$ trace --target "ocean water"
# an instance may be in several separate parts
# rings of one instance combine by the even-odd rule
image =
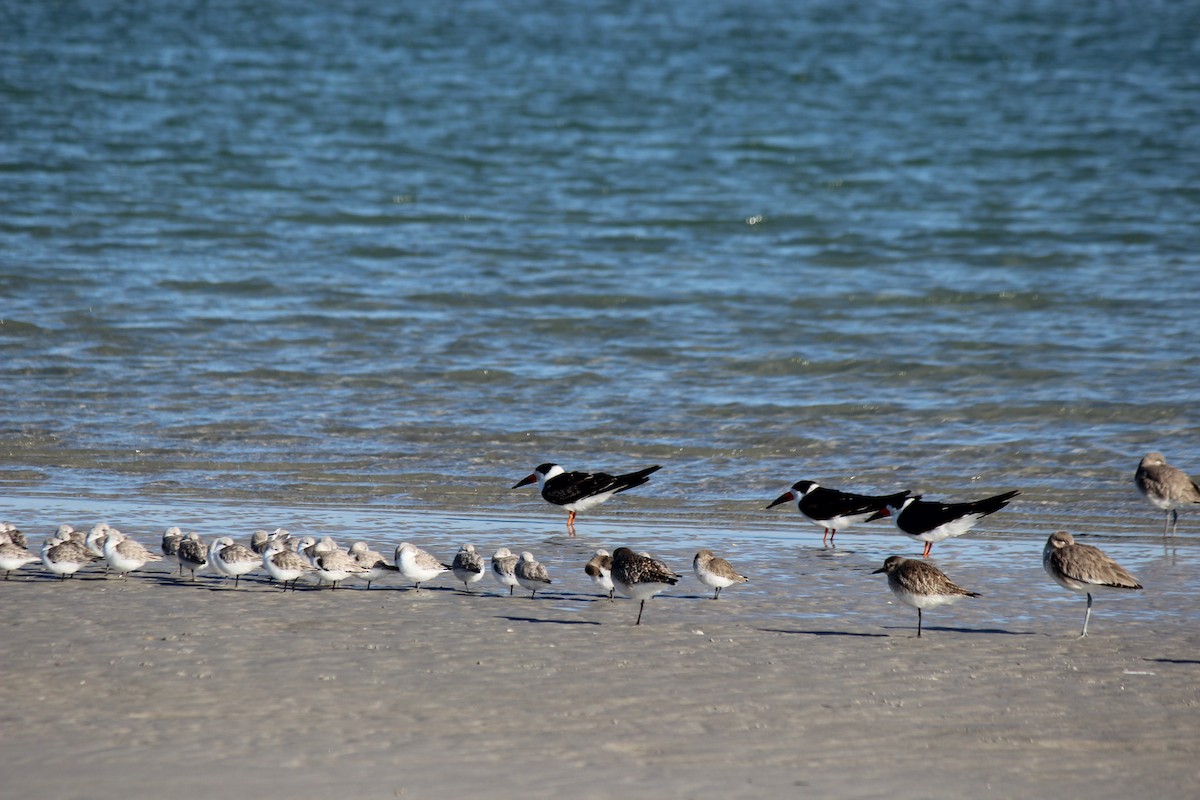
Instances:
[[[1150,449],[1200,473],[1200,4],[1164,2],[631,2],[568,0],[430,2],[5,2],[0,18],[0,515],[31,514],[39,497],[83,497],[123,504],[317,505],[410,513],[527,514],[559,527],[562,514],[510,485],[542,461],[607,472],[664,464],[651,483],[603,507],[616,517],[800,527],[796,519],[762,507],[800,477],[865,492],[907,488],[954,500],[1022,488],[1021,510],[991,531],[1031,535],[1082,524],[1118,537],[1157,534],[1163,521],[1131,488],[1136,461]]]

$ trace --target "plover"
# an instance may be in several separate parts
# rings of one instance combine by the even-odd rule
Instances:
[[[534,559],[532,552],[522,552],[516,565],[514,573],[518,583],[524,588],[531,591],[531,599],[536,596],[537,591],[544,588],[552,583],[547,570],[544,565]]]
[[[110,529],[106,536],[103,554],[108,566],[112,571],[124,576],[133,571],[139,569],[147,563],[163,560],[163,556],[152,552],[140,543],[115,529]]]
[[[235,589],[239,586],[240,577],[259,568],[262,561],[261,556],[249,548],[234,541],[232,537],[225,536],[217,539],[209,546],[208,561],[217,573],[225,577],[235,577]]]
[[[482,556],[477,552],[473,544],[468,544],[462,546],[452,561],[451,568],[457,580],[464,582],[464,591],[470,591],[470,586],[482,580],[485,574]]]
[[[1087,606],[1080,638],[1086,637],[1092,608],[1092,593],[1098,590],[1139,590],[1143,588],[1134,576],[1096,547],[1076,543],[1072,535],[1064,530],[1050,534],[1043,551],[1043,565],[1046,572],[1060,585],[1069,590],[1087,594]]]
[[[602,589],[607,593],[608,599],[612,602],[615,589],[611,575],[612,558],[606,549],[597,549],[595,555],[585,564],[584,570],[593,583]]]
[[[1164,456],[1158,452],[1151,452],[1142,458],[1135,473],[1135,483],[1139,491],[1151,505],[1166,512],[1166,518],[1164,524],[1164,534],[1176,531],[1179,508],[1195,508],[1200,502],[1200,486],[1184,471],[1166,463]]]
[[[832,544],[837,532],[857,524],[888,516],[888,505],[897,506],[911,493],[906,491],[884,496],[860,495],[823,487],[811,480],[801,480],[793,484],[790,489],[772,502],[767,508],[794,501],[800,514],[823,529],[823,542]]]
[[[693,566],[694,572],[701,583],[710,588],[715,588],[713,599],[718,599],[722,589],[738,583],[748,582],[748,578],[738,573],[726,559],[714,556],[711,550],[702,549],[694,555]]]
[[[305,558],[296,552],[288,549],[282,540],[275,540],[269,542],[262,556],[263,567],[271,578],[282,585],[283,590],[287,591],[287,584],[290,580],[294,592],[298,581],[305,573],[315,571],[315,567]]]
[[[872,574],[886,573],[889,587],[895,596],[904,603],[918,609],[918,627],[917,638],[921,638],[923,615],[923,610],[955,602],[961,597],[979,597],[978,593],[969,591],[955,584],[937,568],[925,562],[898,556],[889,556],[880,569],[875,570]]]
[[[535,468],[534,472],[511,487],[516,488],[537,482],[541,496],[549,503],[563,507],[568,512],[567,529],[569,535],[574,535],[576,514],[594,507],[610,499],[615,494],[647,483],[650,475],[662,467],[656,465],[633,472],[616,476],[605,473],[567,472],[558,464],[544,463]]]
[[[889,504],[888,509],[897,528],[912,539],[925,542],[923,557],[928,557],[933,544],[949,538],[963,535],[983,518],[1005,507],[1012,498],[1018,495],[1020,491],[1012,491],[976,501],[956,503],[946,503],[923,501],[920,495],[909,496],[897,504]]]
[[[639,613],[635,625],[639,625],[646,600],[676,584],[681,576],[670,569],[662,562],[647,555],[636,553],[627,547],[620,547],[612,555],[611,576],[615,589],[624,595],[640,602]]]
[[[444,564],[438,559],[429,553],[406,541],[397,546],[395,554],[395,561],[401,575],[407,580],[414,582],[414,588],[419,590],[420,584],[430,580],[445,572],[450,571],[450,567]]]
[[[495,580],[503,587],[509,587],[511,596],[518,583],[515,576],[515,568],[520,558],[511,553],[508,548],[500,547],[493,555],[491,561],[492,574]]]

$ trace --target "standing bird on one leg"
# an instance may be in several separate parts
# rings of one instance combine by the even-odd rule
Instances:
[[[1076,543],[1072,535],[1065,531],[1057,531],[1049,537],[1043,551],[1043,566],[1047,573],[1060,585],[1069,590],[1087,594],[1087,605],[1083,627],[1079,638],[1086,637],[1092,609],[1092,593],[1098,590],[1139,590],[1143,588],[1134,576],[1096,547]]]
[[[1164,534],[1175,532],[1180,508],[1193,508],[1200,504],[1200,486],[1184,471],[1166,463],[1164,456],[1158,452],[1151,452],[1142,458],[1135,473],[1135,484],[1138,490],[1151,505],[1166,512],[1164,527]]]
[[[748,578],[738,573],[726,559],[714,556],[711,550],[703,549],[694,555],[693,568],[699,581],[706,586],[715,589],[713,600],[718,599],[722,589],[738,583],[748,582]]]
[[[587,510],[607,501],[615,494],[645,484],[651,474],[662,467],[656,465],[626,474],[614,476],[606,473],[566,472],[561,466],[551,463],[545,463],[538,466],[532,473],[515,484],[514,489],[536,482],[543,499],[568,511],[567,529],[570,536],[575,536],[575,519],[578,512]]]
[[[483,558],[476,550],[473,544],[464,544],[455,556],[452,562],[451,568],[457,580],[464,582],[464,591],[470,591],[470,586],[482,580],[484,576]]]
[[[923,501],[920,495],[909,496],[897,504],[889,504],[888,509],[897,528],[912,539],[925,542],[923,557],[929,557],[933,543],[965,534],[983,518],[1007,506],[1009,501],[1021,492],[1015,490],[976,501],[957,503],[946,503]]]
[[[544,588],[552,583],[545,566],[534,559],[533,555],[528,551],[522,552],[516,565],[514,571],[517,582],[524,588],[531,591],[531,599],[536,596],[536,592]]]
[[[979,597],[978,593],[969,591],[955,584],[937,568],[925,562],[898,556],[889,556],[882,567],[872,572],[872,574],[886,573],[889,587],[895,596],[904,603],[918,609],[918,624],[917,639],[922,635],[923,610],[955,602],[961,597]]]
[[[639,625],[646,600],[676,584],[681,577],[662,562],[647,555],[635,553],[628,547],[620,547],[612,554],[611,576],[616,590],[624,595],[640,602],[639,613],[635,625]]]
[[[823,529],[823,546],[827,540],[831,544],[838,531],[856,524],[888,516],[888,505],[898,506],[911,492],[905,491],[885,496],[876,496],[853,494],[823,487],[810,479],[795,482],[790,489],[772,502],[767,508],[794,501],[800,514]]]

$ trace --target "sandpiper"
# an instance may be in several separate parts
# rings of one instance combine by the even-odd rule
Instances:
[[[408,542],[403,542],[395,550],[395,561],[401,575],[407,580],[414,582],[414,588],[419,590],[420,584],[430,580],[445,572],[450,571],[450,567],[429,553]]]
[[[513,555],[508,548],[502,547],[496,550],[491,560],[492,574],[495,580],[503,587],[508,587],[511,595],[518,584],[515,574],[515,567],[519,560],[518,556]]]
[[[534,559],[532,553],[526,551],[521,553],[519,560],[514,569],[514,573],[518,583],[524,588],[531,591],[531,599],[536,596],[537,591],[544,588],[552,583],[547,570],[544,565]]]
[[[293,592],[295,591],[297,582],[305,573],[315,571],[315,567],[305,558],[294,551],[287,549],[285,542],[278,539],[269,542],[262,556],[263,566],[272,579],[282,584],[283,591],[287,591],[287,583],[291,580]]]
[[[356,541],[352,545],[349,552],[364,571],[355,575],[357,579],[366,581],[369,590],[372,582],[379,579],[389,572],[398,572],[398,567],[392,564],[387,563],[382,554],[371,549],[365,541]]]
[[[236,579],[234,589],[238,588],[241,575],[246,574],[261,567],[261,555],[243,545],[236,543],[232,537],[225,536],[214,540],[210,546],[208,556],[208,560],[218,574]]]
[[[30,551],[24,546],[11,541],[0,544],[0,570],[4,570],[5,574],[4,580],[8,580],[11,571],[18,570],[27,564],[41,560],[38,555]]]
[[[464,583],[464,591],[470,591],[470,586],[482,580],[484,576],[483,558],[476,550],[473,544],[463,544],[455,556],[452,563],[451,568],[456,578]]]
[[[955,584],[937,568],[925,562],[894,555],[887,558],[880,569],[875,570],[872,574],[886,573],[889,587],[895,596],[904,603],[918,609],[918,627],[917,638],[921,638],[924,609],[952,603],[964,596],[979,597],[978,593],[969,591]]]
[[[1164,524],[1164,534],[1175,531],[1177,525],[1179,508],[1192,508],[1200,503],[1200,486],[1184,471],[1166,463],[1165,457],[1160,452],[1151,452],[1142,458],[1135,473],[1135,483],[1139,491],[1151,505],[1166,512],[1166,518]]]
[[[664,563],[645,554],[636,553],[627,547],[620,547],[612,554],[611,576],[615,589],[624,595],[640,602],[639,613],[635,625],[639,625],[646,600],[676,584],[681,576],[670,569]]]
[[[714,556],[711,550],[702,549],[694,555],[693,568],[696,575],[702,584],[715,589],[713,600],[718,599],[722,589],[738,583],[748,582],[748,578],[738,573],[726,559]]]
[[[196,532],[188,532],[180,542],[177,555],[181,567],[180,576],[184,570],[190,571],[192,580],[196,581],[196,573],[202,571],[208,567],[208,555],[204,544]]]
[[[163,560],[164,556],[153,553],[140,543],[128,537],[124,534],[114,529],[110,529],[106,537],[103,554],[108,566],[112,571],[124,576],[150,562]]]
[[[607,592],[608,599],[612,602],[615,589],[611,575],[612,558],[606,549],[597,549],[594,555],[585,565],[584,570],[593,583]]]
[[[1093,603],[1092,593],[1098,590],[1139,590],[1143,588],[1134,576],[1096,547],[1076,543],[1072,535],[1064,530],[1050,534],[1043,551],[1043,566],[1047,573],[1060,585],[1069,590],[1087,594],[1087,607],[1080,638],[1086,637]]]

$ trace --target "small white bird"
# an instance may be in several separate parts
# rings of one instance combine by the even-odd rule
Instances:
[[[353,576],[361,580],[366,580],[368,590],[373,582],[390,572],[398,572],[398,567],[388,563],[379,552],[370,549],[367,543],[363,541],[354,542],[349,551],[363,571]]]
[[[105,538],[104,557],[110,569],[115,572],[124,576],[133,571],[139,569],[147,563],[162,560],[163,556],[153,553],[140,543],[128,537],[115,529],[110,529]]]
[[[615,588],[611,576],[612,558],[606,549],[597,549],[594,555],[585,565],[584,570],[595,585],[606,591],[610,602],[614,602],[614,594]]]
[[[262,555],[263,566],[272,579],[282,584],[283,591],[287,591],[287,584],[290,580],[294,592],[298,581],[305,573],[316,571],[314,567],[310,564],[308,560],[296,552],[288,549],[282,540],[277,539],[268,543]]]
[[[395,550],[395,561],[401,575],[407,580],[414,582],[415,588],[419,589],[421,583],[426,582],[451,569],[429,553],[407,542],[403,542]]]
[[[83,543],[76,541],[64,541],[56,537],[49,537],[43,544],[41,552],[41,559],[48,570],[62,579],[75,574],[82,567],[99,559]]]
[[[519,560],[514,569],[514,573],[518,583],[524,588],[531,591],[531,599],[535,597],[538,590],[543,589],[552,583],[547,570],[540,562],[536,561],[531,553],[526,551],[521,554]]]
[[[221,576],[235,578],[235,590],[238,586],[241,576],[261,567],[261,556],[246,546],[236,543],[232,537],[225,536],[214,540],[209,547],[208,561]]]
[[[191,572],[192,581],[195,581],[197,572],[203,571],[209,566],[207,549],[196,532],[188,532],[179,544],[177,555],[181,568],[180,576],[184,570]]]
[[[451,565],[452,570],[456,578],[464,584],[464,590],[470,591],[470,586],[482,580],[484,576],[483,558],[476,550],[473,544],[464,544],[457,553]]]
[[[319,578],[323,581],[329,581],[332,585],[332,589],[336,590],[340,582],[351,576],[356,575],[365,571],[347,551],[335,548],[328,550],[319,550],[315,560],[315,565]],[[319,548],[323,543],[318,543]]]
[[[9,580],[10,571],[18,570],[27,564],[41,560],[39,556],[31,552],[25,547],[10,541],[0,544],[0,569],[5,571],[5,580]]]
[[[509,587],[511,596],[518,583],[515,574],[515,568],[520,558],[511,553],[508,548],[501,547],[493,554],[491,563],[493,578],[503,587]]]
[[[722,589],[738,583],[748,582],[748,578],[738,573],[726,559],[714,556],[711,550],[703,549],[696,553],[693,563],[693,569],[699,581],[706,586],[715,589],[713,600],[718,599]]]

